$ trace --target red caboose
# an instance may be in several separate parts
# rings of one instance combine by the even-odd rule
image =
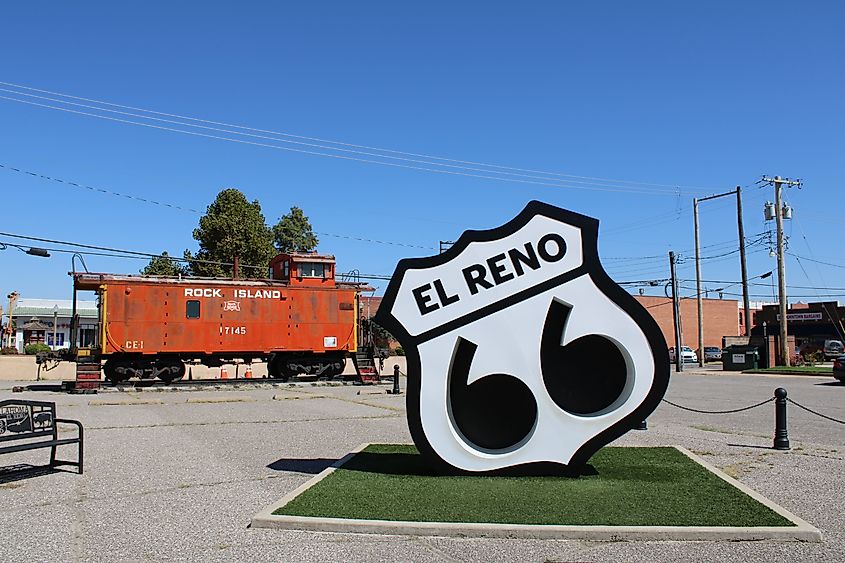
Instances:
[[[286,379],[299,373],[326,376],[341,375],[347,358],[359,348],[359,293],[370,288],[358,283],[340,282],[335,279],[335,261],[333,256],[303,253],[277,255],[270,263],[270,277],[266,280],[242,280],[137,276],[74,272],[74,301],[78,290],[96,291],[99,304],[98,341],[89,349],[71,350],[79,357],[105,360],[103,370],[107,379],[116,382],[135,376],[173,381],[185,374],[185,361],[198,361],[211,367],[234,361],[266,360],[271,377]]]

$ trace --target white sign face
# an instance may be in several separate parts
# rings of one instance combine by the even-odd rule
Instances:
[[[375,320],[398,338],[408,356],[408,415],[411,432],[419,451],[435,461],[465,471],[481,472],[548,462],[566,465],[581,465],[598,449],[640,423],[654,410],[668,387],[669,365],[665,341],[653,318],[627,293],[608,277],[597,260],[597,220],[533,201],[514,220],[496,230],[467,232],[445,253],[429,258],[401,260],[392,278]]]
[[[787,321],[797,321],[822,320],[823,316],[821,312],[814,312],[810,313],[787,313]],[[780,322],[781,316],[779,313],[775,318]]]
[[[746,361],[745,354],[732,354],[732,362],[736,364],[740,364],[745,362]]]

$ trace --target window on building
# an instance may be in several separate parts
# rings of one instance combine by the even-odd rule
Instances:
[[[61,332],[56,333],[56,342],[53,341],[53,333],[48,331],[47,338],[47,344],[50,346],[64,347],[65,334]]]
[[[196,300],[187,300],[186,303],[186,318],[191,319],[196,319],[200,318],[200,301]]]

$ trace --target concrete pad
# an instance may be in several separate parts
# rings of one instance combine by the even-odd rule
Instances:
[[[723,480],[795,524],[787,527],[607,526],[530,525],[512,524],[389,521],[277,515],[273,513],[322,480],[346,463],[369,444],[362,444],[337,462],[253,517],[251,527],[343,533],[359,533],[424,536],[545,539],[568,539],[592,541],[751,541],[759,540],[821,542],[821,533],[817,528],[719,470],[685,448],[674,446],[682,453]]]

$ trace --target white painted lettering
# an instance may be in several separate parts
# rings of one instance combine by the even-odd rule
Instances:
[[[184,288],[184,297],[199,297],[212,298],[210,297],[222,298],[222,289],[202,288]]]

